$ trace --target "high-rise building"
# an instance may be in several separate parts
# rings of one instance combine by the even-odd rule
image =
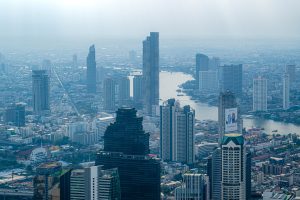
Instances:
[[[25,126],[25,105],[21,103],[16,103],[18,104],[13,104],[6,108],[5,113],[5,122],[8,123],[12,123],[12,125],[20,127],[23,126]]]
[[[35,114],[41,114],[43,111],[50,110],[50,108],[49,103],[50,105],[49,99],[50,93],[50,89],[49,85],[50,85],[49,81],[49,77],[45,70],[33,70],[32,73],[32,83],[33,103],[33,110]]]
[[[118,81],[118,105],[119,107],[123,106],[127,106],[129,105],[130,97],[130,81],[128,77],[121,77]]]
[[[151,114],[152,114],[153,106],[158,106],[159,104],[159,33],[157,32],[151,32],[149,36],[143,41],[143,71],[144,83],[143,85],[145,94],[144,97],[144,106],[146,113]]]
[[[104,81],[103,86],[104,106],[104,110],[110,111],[114,111],[116,106],[115,103],[115,94],[116,86],[115,81],[111,78],[106,78]]]
[[[228,200],[235,200],[246,199],[246,152],[244,144],[244,139],[242,135],[238,133],[239,134],[233,133],[225,134],[222,139],[221,145],[222,169],[222,188],[221,199]]]
[[[288,74],[286,72],[283,76],[283,109],[286,110],[290,108],[290,78]]]
[[[103,169],[118,168],[121,190],[121,196],[122,200],[143,199],[148,200],[156,200],[160,199],[160,161],[149,156],[149,133],[144,132],[142,122],[143,118],[135,116],[137,111],[133,108],[120,108],[117,112],[116,121],[107,128],[104,137],[104,150],[97,154],[96,165],[103,165]]]
[[[133,82],[133,99],[136,105],[139,105],[143,103],[144,94],[143,81],[143,76],[141,75],[136,75],[135,77],[134,75]]]
[[[242,98],[242,91],[243,69],[242,64],[238,64],[240,65],[225,65],[220,67],[220,86],[221,92],[225,92],[228,90],[234,93],[234,95],[238,98]]]
[[[290,81],[291,86],[294,81],[295,81],[296,73],[296,65],[292,64],[288,64],[290,65],[286,65],[285,68],[285,73],[286,73],[289,75]]]
[[[182,108],[180,108],[179,103],[174,100],[176,99],[170,99],[164,103],[160,108],[160,156],[162,160],[167,161],[174,161],[192,164],[194,161],[195,154],[194,149],[194,134],[195,112],[189,106],[185,106]]]
[[[51,78],[52,69],[52,65],[51,60],[47,59],[44,59],[42,62],[42,68],[40,69],[45,70],[46,70],[49,77],[50,76]]]
[[[267,111],[267,79],[260,77],[253,79],[253,111]]]
[[[247,152],[246,157],[246,200],[251,200],[251,186],[252,188],[251,181],[251,164],[252,156],[250,152]]]
[[[217,71],[200,71],[199,74],[199,91],[205,93],[217,93],[219,90],[218,73]]]
[[[196,87],[199,88],[199,83],[200,79],[199,74],[200,71],[208,71],[209,69],[209,57],[203,54],[196,54],[196,71],[195,69],[196,75],[195,74],[196,84],[197,82]]]
[[[211,195],[211,199],[216,200],[221,200],[221,188],[222,172],[221,163],[222,165],[221,150],[222,149],[218,148],[214,150],[212,154],[211,159],[210,173],[208,174],[210,178],[210,182],[211,188],[210,186]]]
[[[95,46],[93,45],[89,47],[89,52],[86,60],[87,64],[87,74],[86,78],[87,86],[87,92],[91,93],[95,93],[96,91],[96,67],[95,50]]]
[[[187,173],[183,175],[183,185],[175,189],[175,200],[192,200],[190,199],[197,200],[204,200],[209,199],[207,195],[209,194],[207,188],[206,176],[202,174],[196,173]]]
[[[87,167],[83,169],[76,169],[71,172],[70,183],[70,200],[82,200],[86,199],[95,200],[101,199],[106,200],[121,200],[121,195],[119,179],[118,171],[116,168],[112,169],[105,170],[101,169],[101,166],[90,166],[92,167]]]
[[[220,93],[219,100],[218,115],[218,119],[219,129],[220,139],[222,138],[225,133],[240,132],[241,134],[242,128],[242,120],[241,118],[238,104],[234,94],[229,91],[227,91],[223,93]]]
[[[220,58],[216,57],[212,57],[209,61],[209,69],[213,71],[218,71],[218,70],[220,66]]]

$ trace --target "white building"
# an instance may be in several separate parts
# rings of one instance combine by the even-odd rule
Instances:
[[[266,79],[262,77],[258,77],[253,79],[253,111],[267,111],[267,79]]]
[[[183,185],[175,189],[175,200],[191,200],[189,199],[198,200],[202,200],[209,199],[207,195],[209,194],[209,188],[204,186],[206,185],[210,185],[205,182],[208,180],[205,175],[196,173],[188,173],[183,175]]]
[[[244,144],[244,139],[242,135],[238,134],[231,133],[229,134],[225,134],[222,139],[221,146],[222,168],[221,194],[223,200],[246,200],[246,156]]]
[[[288,74],[286,72],[283,76],[283,109],[285,110],[289,109],[290,105],[290,79]]]
[[[190,164],[194,162],[195,153],[194,150],[194,133],[195,115],[194,111],[189,106],[185,106],[182,108],[180,108],[179,103],[174,100],[176,99],[170,99],[161,106],[160,107],[160,155],[162,160],[167,161],[176,161]]]

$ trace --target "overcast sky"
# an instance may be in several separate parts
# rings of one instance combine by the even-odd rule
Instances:
[[[210,38],[214,39],[223,38],[251,38],[300,39],[300,0],[0,0],[0,41],[7,41],[21,38],[25,39],[32,38],[71,38],[75,39],[112,38],[116,37],[125,38],[142,38],[150,31],[159,31],[162,37],[177,38]]]

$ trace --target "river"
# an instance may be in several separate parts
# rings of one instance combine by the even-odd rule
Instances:
[[[187,81],[194,79],[191,75],[180,72],[166,72],[164,71],[160,73],[160,100],[164,101],[170,98],[174,98],[178,100],[182,106],[186,105],[190,105],[195,111],[196,119],[201,120],[213,120],[217,121],[218,115],[218,108],[215,106],[211,106],[205,103],[197,102],[193,101],[189,96],[183,95],[185,96],[177,96],[178,92],[176,90],[180,88],[178,86]],[[296,133],[300,135],[300,126],[288,123],[277,122],[272,120],[260,119],[255,119],[243,118],[243,126],[247,129],[254,127],[264,128],[267,134],[272,134],[272,130],[278,130],[277,133],[281,134]]]

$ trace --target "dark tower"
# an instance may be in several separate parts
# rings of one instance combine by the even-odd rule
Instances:
[[[196,54],[196,68],[195,72],[196,86],[197,90],[199,87],[199,72],[202,71],[208,71],[209,69],[209,57],[203,54]]]
[[[143,129],[142,122],[143,118],[135,116],[137,111],[133,108],[121,108],[118,109],[115,123],[111,124],[107,129],[104,136],[104,151],[102,151],[97,154],[96,165],[103,165],[103,169],[118,168],[120,180],[121,192],[121,196],[122,200],[130,200],[134,199],[153,200],[160,199],[160,164],[159,160],[148,157],[149,149],[149,133],[145,133]]]
[[[93,44],[91,47],[90,45],[89,52],[87,58],[87,81],[86,79],[87,85],[87,91],[90,93],[95,93],[96,91],[96,68],[95,51],[95,47]]]

